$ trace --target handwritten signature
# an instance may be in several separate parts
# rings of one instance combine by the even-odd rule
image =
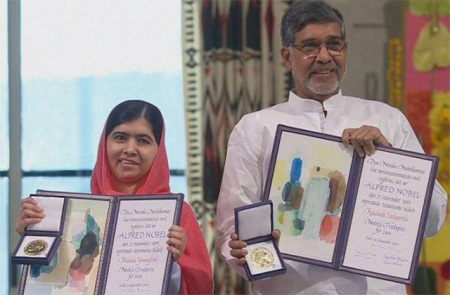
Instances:
[[[371,252],[366,250],[360,251],[362,250],[354,249],[356,250],[355,257],[358,257],[363,258],[368,260],[372,260],[372,259],[376,258],[377,254]]]
[[[398,255],[386,254],[384,254],[384,259],[383,263],[385,264],[392,265],[398,265],[400,266],[404,264],[409,263],[409,259],[406,258]]]

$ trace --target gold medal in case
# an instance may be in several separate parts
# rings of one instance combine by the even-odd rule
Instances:
[[[264,247],[258,247],[251,251],[250,256],[250,260],[253,265],[258,268],[262,269],[266,269],[273,265],[274,261],[274,256],[271,252],[271,251]]]
[[[43,240],[39,239],[40,240],[35,240],[28,243],[24,248],[24,253],[31,256],[35,256],[40,254],[46,250],[48,246],[47,242]]]

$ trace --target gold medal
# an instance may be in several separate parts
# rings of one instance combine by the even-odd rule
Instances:
[[[258,268],[264,269],[268,268],[273,265],[274,261],[274,255],[266,248],[262,247],[258,247],[251,251],[250,256],[250,260],[253,265]]]
[[[25,255],[26,254],[31,256],[35,256],[40,254],[46,250],[48,246],[47,242],[43,240],[36,240],[29,242],[24,248]]]

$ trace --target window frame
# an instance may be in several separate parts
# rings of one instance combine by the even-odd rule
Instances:
[[[22,180],[27,177],[90,177],[93,171],[89,169],[69,170],[23,170],[21,149],[16,148],[22,146],[22,98],[21,43],[21,0],[12,1],[8,0],[6,6],[7,36],[7,58],[8,66],[7,73],[8,87],[7,92],[9,119],[8,117],[9,141],[9,166],[8,170],[0,170],[0,178],[6,178],[8,181],[8,201],[7,216],[9,232],[5,234],[8,240],[8,253],[12,252],[19,240],[19,236],[15,230],[15,222],[19,215],[23,195],[22,188]],[[21,274],[21,267],[9,261],[7,269],[8,273],[7,281],[8,285],[3,288],[9,288],[9,292],[13,292],[20,282]],[[186,169],[170,169],[170,176],[185,176],[187,182]]]

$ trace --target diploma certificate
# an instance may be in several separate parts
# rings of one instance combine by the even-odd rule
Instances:
[[[62,222],[64,226],[61,242],[52,261],[43,267],[32,265],[24,266],[18,294],[159,294],[166,294],[169,286],[173,258],[167,249],[167,234],[170,227],[180,222],[183,199],[183,194],[124,196],[107,196],[62,192],[38,191],[37,195],[43,199],[57,196],[66,199],[67,205],[65,217]],[[39,235],[32,240],[24,240],[20,249],[29,256],[37,256],[45,250],[45,243],[52,244]]]
[[[388,147],[377,147],[373,155],[362,158],[358,156],[352,147],[344,148],[340,137],[279,125],[276,134],[269,171],[264,191],[263,199],[272,201],[274,205],[274,227],[282,231],[279,247],[282,257],[303,262],[412,285],[417,267],[429,207],[439,161],[437,157]]]

